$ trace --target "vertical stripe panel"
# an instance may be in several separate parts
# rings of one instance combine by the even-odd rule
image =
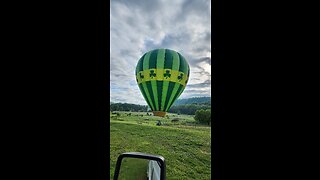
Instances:
[[[146,84],[147,89],[150,95],[151,103],[152,105],[153,103],[153,109],[151,110],[155,111],[156,109],[156,105],[154,97],[155,97],[152,89],[152,85],[151,81],[147,81]]]
[[[151,90],[149,90],[147,82],[142,83],[143,85],[143,87],[148,99],[147,100],[150,104],[151,105],[151,109],[154,110],[155,108],[154,104],[152,100],[152,98],[153,94]],[[152,52],[148,52],[145,56],[143,60],[143,70],[149,69],[149,61],[151,53]],[[146,79],[147,74],[143,75],[145,76]]]
[[[180,59],[180,64],[179,71],[184,72],[182,73],[187,74],[188,70],[187,71],[188,67],[186,66],[188,66],[185,59],[184,58],[179,52],[178,55]]]
[[[169,81],[163,81],[162,90],[161,106],[161,111],[164,111],[165,110],[165,106],[167,94],[168,89],[169,85]]]
[[[174,99],[175,95],[176,95],[180,85],[179,83],[174,83],[174,87],[171,94],[170,98],[167,104],[166,110],[167,112]]]
[[[157,60],[157,58],[158,50],[155,50],[151,51],[151,52],[149,60],[149,69],[153,69],[156,68]]]
[[[143,62],[145,55],[145,54],[139,59],[136,69],[136,76],[139,72],[140,71],[144,70],[143,69]]]
[[[147,97],[146,101],[147,101],[148,104],[150,104],[150,107],[153,111],[154,107],[152,103],[151,97],[148,90],[146,83],[147,82],[143,82],[142,84],[141,82],[144,91]]]
[[[155,109],[153,110],[158,111],[159,107],[158,99],[157,86],[156,78],[157,78],[158,74],[156,67],[157,63],[157,59],[158,49],[151,51],[150,57],[149,60],[149,69],[155,69],[155,71],[156,77],[154,77],[152,78],[155,79],[150,81],[152,93],[151,94],[151,98],[153,101],[155,108]]]
[[[185,87],[184,85],[177,97],[178,99],[184,90],[185,88]]]
[[[154,80],[149,81],[151,82],[152,92],[153,96],[150,97],[152,98],[155,105],[155,111],[159,111],[159,106],[158,97],[157,88],[158,90],[157,86],[157,82],[158,81]]]
[[[183,85],[179,84],[179,87],[171,102],[170,104],[169,102],[169,105],[167,109],[167,112],[168,110],[172,105],[174,102],[180,95],[183,91],[184,89]]]
[[[177,83],[171,82],[170,81],[168,86],[167,90],[168,88],[167,93],[165,99],[164,110],[166,110],[168,106],[171,95],[174,88],[174,85]]]
[[[157,81],[157,85],[158,95],[158,107],[157,111],[163,111],[161,110],[162,104],[161,105],[162,102],[162,93],[164,92],[160,93],[162,91],[163,85],[163,81]]]
[[[171,52],[173,57],[173,61],[172,70],[179,70],[180,62],[180,58],[178,54],[176,52],[172,51]]]
[[[173,57],[171,51],[172,50],[165,49],[165,55],[164,60],[165,58],[164,65],[164,69],[171,69],[172,67],[173,61]]]
[[[157,69],[164,69],[165,54],[165,49],[159,49],[157,55],[157,66],[156,64]]]
[[[146,92],[145,92],[143,87],[142,84],[140,84],[138,85],[141,92],[149,107],[151,110],[151,106],[148,100],[147,101],[147,97]]]
[[[163,77],[163,73],[165,57],[165,49],[159,49],[157,55],[157,66],[156,64],[157,72],[157,78]],[[164,106],[163,97],[165,97],[167,89],[164,89],[164,81],[157,81],[158,97],[158,103],[159,107],[158,108],[159,111],[163,111],[164,110]]]
[[[179,58],[178,54],[171,50],[166,49],[165,52],[165,61],[164,68],[167,69],[178,70],[179,68]],[[164,81],[162,92],[163,92],[162,97],[162,103],[164,105],[160,107],[164,109],[162,110],[166,110],[167,109],[169,100],[172,95],[172,91],[174,86],[174,83],[166,81]],[[171,67],[169,66],[170,64],[171,66]],[[172,74],[171,75],[172,77]]]
[[[166,97],[165,110],[166,112],[179,86],[175,84],[179,84],[177,83],[171,82],[169,83],[169,87]],[[173,70],[179,70],[180,63],[179,56],[176,52],[172,51],[169,52],[172,53],[173,60],[172,69]]]

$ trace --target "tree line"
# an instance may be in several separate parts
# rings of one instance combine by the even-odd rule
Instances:
[[[202,110],[211,109],[211,105],[207,104],[197,104],[195,103],[193,104],[175,105],[170,108],[168,112],[173,113],[191,115],[195,115],[197,110]],[[147,112],[148,110],[148,106],[132,104],[124,103],[114,103],[110,104],[110,111],[122,111],[141,112]]]
[[[195,115],[196,111],[199,110],[204,109],[202,110],[211,109],[211,105],[207,104],[186,104],[184,105],[178,105],[172,106],[168,112],[172,113],[183,114],[191,115]]]
[[[123,111],[140,112],[146,112],[148,108],[148,106],[134,104],[122,103],[114,103],[110,104],[110,111]]]

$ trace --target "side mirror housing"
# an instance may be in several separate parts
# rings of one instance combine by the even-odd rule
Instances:
[[[119,175],[121,167],[121,165],[123,161],[123,159],[137,159],[135,160],[142,159],[147,160],[149,161],[148,166],[145,170],[148,174],[149,179],[154,179],[165,180],[166,178],[166,165],[164,157],[158,155],[144,154],[146,153],[136,152],[125,152],[127,153],[123,153],[118,157],[115,170],[114,176],[114,180],[118,180]]]

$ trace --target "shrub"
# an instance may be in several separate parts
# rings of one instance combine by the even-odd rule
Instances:
[[[209,125],[211,122],[211,110],[209,109],[205,110],[201,109],[202,110],[198,110],[196,111],[194,119],[198,122],[201,123],[205,123]]]

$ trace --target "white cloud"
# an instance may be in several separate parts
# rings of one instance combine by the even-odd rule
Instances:
[[[110,64],[110,83],[111,91],[110,100],[116,102],[125,102],[141,104],[146,104],[136,83],[134,74],[136,65],[141,56],[148,51],[157,48],[166,48],[175,50],[182,54],[187,60],[190,66],[190,79],[185,91],[181,96],[186,98],[201,94],[208,96],[210,93],[210,84],[203,83],[211,80],[211,22],[210,18],[211,14],[210,4],[210,0],[173,0],[134,0],[113,0],[111,3],[111,16],[110,34],[111,38],[110,53],[111,51]],[[199,86],[192,86],[197,84]]]

